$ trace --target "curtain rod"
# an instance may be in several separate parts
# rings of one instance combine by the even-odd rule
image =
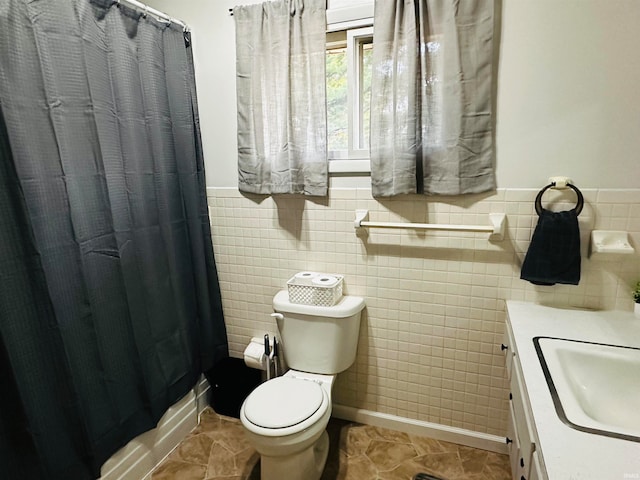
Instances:
[[[119,5],[122,3],[126,3],[135,8],[142,11],[145,14],[151,14],[158,17],[162,20],[166,20],[170,23],[174,23],[181,26],[185,32],[189,32],[190,30],[188,26],[183,22],[177,19],[173,18],[166,14],[136,0],[116,0],[116,4]]]
[[[229,8],[228,11],[230,16],[233,16],[233,10],[234,10],[233,8]],[[325,9],[328,9],[328,1],[326,1],[325,4]]]

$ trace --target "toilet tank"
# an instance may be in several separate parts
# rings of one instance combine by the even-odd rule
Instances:
[[[275,294],[273,305],[275,312],[282,314],[283,318],[277,319],[284,358],[289,367],[299,371],[324,374],[336,374],[350,367],[355,360],[360,327],[361,313],[365,305],[363,297],[343,296],[337,304],[332,306],[316,306],[290,303],[287,289]]]

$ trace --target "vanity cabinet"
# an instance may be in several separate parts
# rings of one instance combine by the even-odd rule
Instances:
[[[570,345],[564,342],[579,342],[585,344],[579,352],[587,359],[596,354],[596,350],[584,350],[591,344],[637,348],[640,337],[640,324],[632,312],[610,311],[592,311],[580,309],[551,307],[528,302],[506,300],[506,326],[502,340],[510,387],[508,446],[512,461],[513,480],[609,480],[640,477],[640,442],[626,440],[579,429],[564,421],[556,404],[561,398],[553,399],[558,391],[551,387],[542,362],[545,352],[540,348],[540,338],[553,339],[541,345],[553,345],[556,361],[560,361],[559,352],[564,351],[566,371],[557,378],[567,388],[578,385],[581,377],[590,381],[596,376],[596,368],[593,362],[568,354]],[[619,411],[613,400],[623,402],[637,398],[623,387],[620,393],[612,387],[605,393],[611,398],[599,395],[592,389],[586,389],[601,406],[599,412],[618,415],[631,429],[638,409]],[[617,382],[627,374],[622,368],[605,371]],[[576,401],[569,406],[573,415],[579,415],[584,407]],[[601,361],[612,362],[610,350],[601,353]],[[589,368],[584,377],[568,373],[572,369],[584,370]],[[607,377],[598,388],[608,388]],[[637,368],[631,368],[630,375],[637,374]],[[606,363],[611,369],[618,363]],[[567,358],[572,358],[570,365]]]
[[[510,390],[509,397],[510,411],[506,441],[508,446],[513,480],[548,480],[542,465],[540,454],[536,451],[536,438],[535,429],[527,392],[512,331],[509,323],[507,320],[503,342],[501,347],[505,355],[505,362],[507,373],[510,383]]]

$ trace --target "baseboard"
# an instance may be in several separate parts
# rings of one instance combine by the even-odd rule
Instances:
[[[415,435],[427,437],[503,454],[507,454],[507,448],[504,437],[500,437],[464,429],[433,423],[409,419],[402,417],[334,404],[332,408],[332,416],[341,419],[394,430]]]
[[[175,404],[169,408],[159,422],[157,427],[138,436],[117,452],[102,465],[100,480],[127,480],[148,479],[152,471],[198,424],[198,415],[208,404],[207,397],[210,386],[204,376],[192,390]]]

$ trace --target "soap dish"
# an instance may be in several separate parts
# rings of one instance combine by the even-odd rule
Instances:
[[[591,254],[633,254],[635,250],[628,241],[628,233],[625,231],[616,231],[594,230],[591,233]]]

